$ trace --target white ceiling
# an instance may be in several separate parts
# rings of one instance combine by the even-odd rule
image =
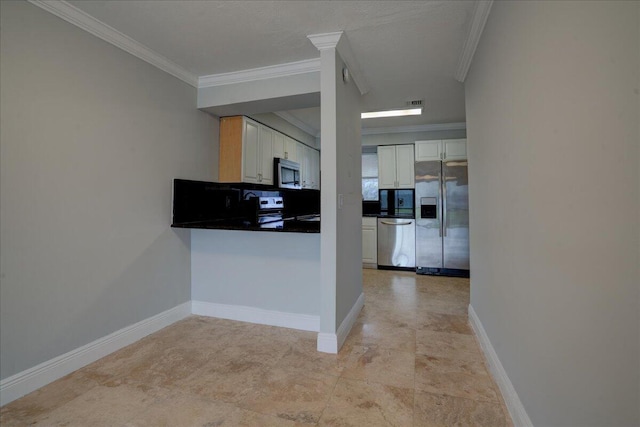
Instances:
[[[474,1],[168,1],[98,1],[74,0],[69,3],[128,36],[198,76],[218,74],[315,58],[320,54],[306,36],[310,34],[344,31],[364,77],[369,84],[369,92],[363,96],[363,111],[404,107],[408,100],[424,99],[424,112],[421,116],[367,120],[363,121],[363,127],[390,127],[465,122],[464,86],[454,78],[474,11]],[[319,130],[319,108],[287,112],[313,129]]]

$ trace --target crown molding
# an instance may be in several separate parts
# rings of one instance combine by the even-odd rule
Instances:
[[[198,79],[198,88],[212,87],[231,84],[248,82],[272,78],[289,76],[299,74],[311,73],[320,71],[320,58],[306,60],[243,70],[232,72],[201,76]]]
[[[274,114],[286,121],[292,125],[300,129],[306,133],[316,138],[319,132],[319,131],[310,126],[289,113],[285,111],[280,111],[278,112],[274,112]]]
[[[63,0],[29,0],[30,3],[41,8],[66,21],[123,50],[174,76],[192,86],[197,87],[197,76],[161,55],[99,20]]]
[[[490,12],[494,0],[478,0],[476,3],[472,20],[469,30],[459,61],[457,69],[453,77],[460,82],[464,83],[474,55]]]
[[[376,135],[380,134],[403,133],[437,131],[466,130],[466,122],[460,122],[458,123],[433,124],[409,126],[389,127],[367,128],[362,128],[361,135]]]
[[[306,36],[318,50],[323,50],[333,48],[337,48],[337,46],[344,33],[342,30],[338,32],[324,33],[309,35]]]
[[[337,50],[348,69],[353,80],[361,95],[366,94],[369,90],[369,86],[352,51],[346,35],[343,31],[327,33],[308,35],[306,36],[316,48],[320,51],[333,48]]]

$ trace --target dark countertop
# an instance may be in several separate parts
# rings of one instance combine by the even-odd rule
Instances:
[[[280,232],[313,233],[320,233],[320,221],[307,221],[294,218],[287,218],[274,229],[275,223],[258,225],[242,219],[234,219],[214,220],[172,224],[171,227],[176,228],[203,229],[221,229],[232,230],[255,231]]]

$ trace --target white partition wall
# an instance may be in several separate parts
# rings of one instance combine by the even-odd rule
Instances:
[[[353,80],[343,79],[343,70],[347,67],[336,46],[341,42],[346,43],[341,33],[324,36],[324,43],[320,42],[323,36],[309,36],[321,53],[321,162],[322,166],[321,185],[321,296],[320,329],[318,340],[318,350],[336,354],[346,337],[362,305],[362,283],[361,260],[362,249],[361,234],[361,157],[359,92]]]

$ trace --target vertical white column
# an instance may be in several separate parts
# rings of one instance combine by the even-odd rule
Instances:
[[[318,336],[318,351],[337,353],[353,323],[362,303],[361,238],[361,149],[360,126],[360,92],[353,81],[343,78],[343,70],[347,68],[340,51],[341,47],[351,54],[341,32],[309,37],[320,51],[321,65],[321,224],[321,291],[320,332]]]

